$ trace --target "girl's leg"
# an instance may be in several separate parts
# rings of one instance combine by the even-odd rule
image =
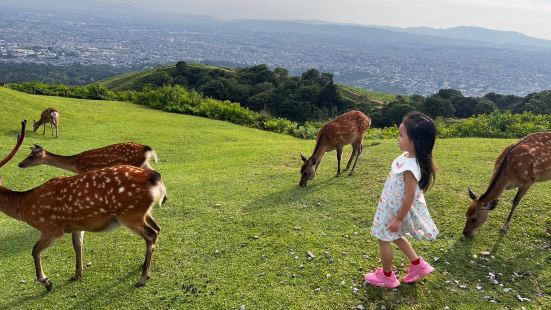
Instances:
[[[392,249],[390,242],[379,240],[380,248],[380,255],[383,267],[383,271],[387,272],[387,273],[392,271],[393,252]]]
[[[393,241],[408,258],[412,262],[418,259],[418,257],[415,251],[407,239],[403,237],[400,238]]]

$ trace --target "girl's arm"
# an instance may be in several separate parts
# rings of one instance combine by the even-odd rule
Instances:
[[[404,219],[409,212],[412,207],[413,201],[415,196],[417,181],[411,171],[405,171],[404,174],[405,191],[404,196],[402,201],[402,205],[397,215],[393,219],[388,226],[389,232],[397,232],[400,228]]]

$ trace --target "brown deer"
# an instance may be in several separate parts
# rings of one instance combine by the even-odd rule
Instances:
[[[52,134],[53,137],[53,127],[55,127],[56,137],[57,139],[58,135],[58,130],[59,120],[60,116],[58,111],[57,110],[52,108],[48,108],[41,113],[40,120],[38,121],[34,121],[33,119],[33,132],[37,132],[38,128],[42,125],[44,125],[43,135],[44,134],[45,134],[46,129],[46,124],[50,123],[51,124]]]
[[[306,186],[308,181],[312,180],[321,161],[325,153],[333,150],[337,150],[337,176],[341,175],[340,163],[344,146],[348,144],[352,145],[353,150],[347,165],[345,171],[349,169],[352,161],[355,158],[354,164],[349,174],[350,176],[354,173],[356,165],[362,151],[362,144],[364,133],[371,124],[371,119],[360,111],[351,111],[343,114],[332,121],[324,125],[319,131],[317,135],[317,141],[312,156],[308,159],[301,154],[303,162],[300,172],[301,174],[300,186]]]
[[[32,251],[37,279],[49,292],[52,288],[52,281],[43,273],[40,253],[66,233],[72,234],[72,241],[76,256],[76,270],[73,279],[80,280],[82,273],[82,248],[84,231],[101,232],[122,224],[142,237],[146,244],[146,252],[142,274],[136,286],[143,286],[148,279],[153,252],[160,228],[155,222],[151,214],[153,206],[165,201],[166,189],[159,173],[146,169],[126,165],[105,168],[70,177],[52,179],[33,189],[22,192],[13,191],[0,184],[0,211],[9,216],[27,223],[40,231],[40,237]],[[9,161],[17,151],[23,141],[25,133],[25,122],[22,122],[22,129],[16,145],[9,155],[0,162],[0,167]]]
[[[27,168],[43,164],[52,166],[71,171],[77,174],[102,168],[120,165],[129,165],[144,168],[152,169],[149,162],[152,158],[157,163],[157,155],[151,147],[131,142],[110,145],[96,149],[90,150],[71,156],[63,156],[51,153],[38,145],[31,147],[31,154],[19,164],[19,168]]]
[[[484,194],[479,197],[470,189],[468,190],[470,198],[473,200],[466,213],[466,221],[463,234],[471,237],[474,231],[487,221],[490,211],[494,209],[497,205],[499,196],[506,190],[515,188],[519,188],[513,200],[511,209],[507,218],[501,229],[501,233],[506,233],[509,229],[509,224],[516,207],[532,185],[537,182],[543,182],[551,179],[551,132],[541,132],[529,135],[521,139],[517,142],[505,148],[498,157],[495,164],[491,181],[489,186]]]

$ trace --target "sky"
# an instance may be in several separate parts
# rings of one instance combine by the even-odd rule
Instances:
[[[491,29],[517,31],[530,36],[551,40],[551,0],[378,0],[276,0],[270,1],[250,0],[95,0],[94,1],[114,4],[125,3],[148,11],[207,15],[222,19],[241,19],[300,20],[317,20],[344,23],[406,27],[424,26],[436,28],[445,28],[457,26],[477,26]]]

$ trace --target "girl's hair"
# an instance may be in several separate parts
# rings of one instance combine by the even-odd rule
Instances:
[[[404,116],[403,123],[408,135],[414,146],[416,157],[420,167],[421,173],[421,178],[419,182],[419,185],[422,190],[426,192],[430,186],[435,182],[435,168],[433,160],[432,151],[435,143],[436,133],[436,127],[433,120],[424,114],[413,110]]]

